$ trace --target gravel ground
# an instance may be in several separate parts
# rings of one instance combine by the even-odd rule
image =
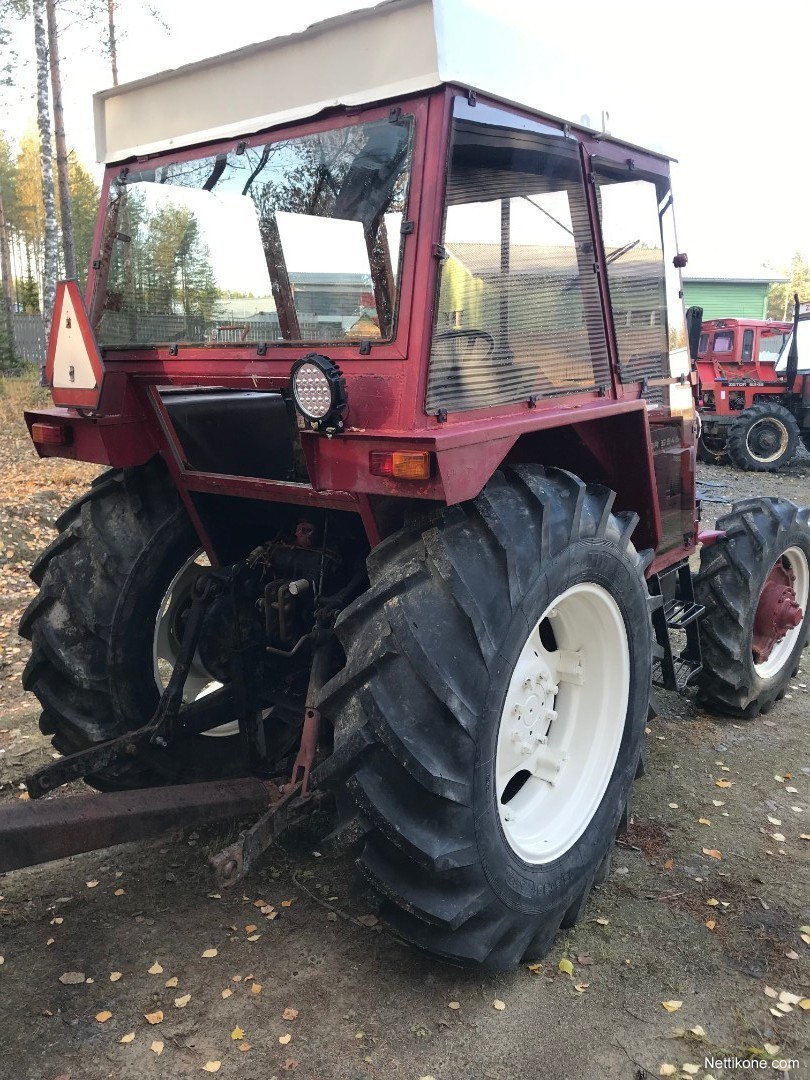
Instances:
[[[398,944],[381,927],[348,858],[330,852],[320,839],[331,827],[327,813],[312,819],[273,849],[241,890],[216,895],[207,876],[206,856],[236,834],[236,827],[189,831],[0,876],[0,1076],[5,1080],[152,1080],[217,1073],[233,1080],[372,1080],[479,1080],[641,1078],[661,1075],[717,1077],[787,1074],[808,1075],[810,1014],[797,1003],[810,997],[810,871],[810,752],[807,739],[809,662],[786,697],[765,719],[739,723],[705,714],[689,700],[664,694],[663,713],[649,725],[650,769],[636,786],[633,827],[615,851],[611,878],[593,893],[583,923],[560,936],[543,965],[502,976],[485,976],[435,963]],[[51,747],[37,729],[37,705],[19,687],[28,644],[15,637],[18,617],[34,590],[26,571],[49,538],[51,523],[95,474],[92,466],[36,461],[19,417],[22,388],[12,386],[1,401],[0,489],[0,800],[20,798],[20,777],[50,759]],[[810,504],[810,468],[806,459],[776,476],[753,476],[718,467],[701,467],[705,523],[710,525],[732,500],[762,492]],[[255,904],[273,905],[270,919]]]

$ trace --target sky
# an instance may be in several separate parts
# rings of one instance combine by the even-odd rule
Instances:
[[[574,3],[516,0],[444,0],[450,12],[463,26],[465,6],[498,16],[528,64],[505,58],[539,86],[553,64],[555,89],[563,88],[576,105],[575,123],[585,112],[598,127],[603,110],[609,113],[608,129],[614,134],[660,148],[678,159],[673,176],[680,248],[689,254],[691,270],[744,276],[763,266],[785,267],[796,250],[810,260],[810,213],[805,198],[810,152],[806,108],[810,4],[805,0],[774,0],[768,5],[748,0],[682,0],[677,4],[654,0],[578,0]],[[122,82],[259,40],[293,32],[330,15],[370,5],[362,0],[299,0],[296,5],[264,0],[151,0],[167,26],[152,17],[141,0],[118,0],[119,71]],[[92,93],[112,83],[103,44],[104,24],[78,17],[71,7],[80,0],[59,0],[67,139],[87,165],[93,162]],[[0,127],[14,138],[35,123],[33,65],[22,68],[16,90],[0,101]],[[28,27],[20,27],[14,38],[20,57],[29,54]],[[532,104],[547,109],[541,94]],[[494,67],[506,50],[497,50]]]

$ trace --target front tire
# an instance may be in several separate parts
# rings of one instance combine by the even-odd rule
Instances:
[[[810,511],[781,498],[755,498],[736,504],[730,513],[718,519],[716,527],[727,535],[701,551],[700,571],[695,579],[695,599],[706,609],[701,624],[703,668],[697,688],[700,703],[726,714],[752,718],[767,710],[782,696],[799,663],[801,652],[810,634]]]
[[[450,960],[503,970],[547,952],[559,927],[576,923],[593,884],[605,870],[639,764],[649,704],[652,638],[642,560],[630,542],[636,514],[610,514],[614,493],[560,471],[520,465],[496,476],[474,502],[443,511],[429,528],[403,530],[380,545],[368,559],[371,588],[342,614],[335,628],[347,655],[345,668],[324,687],[319,708],[335,723],[335,748],[318,776],[340,790],[347,834],[361,841],[360,867],[380,897],[382,918],[399,937]],[[514,726],[525,739],[549,737],[537,769],[514,784],[521,762],[509,760]],[[559,787],[557,800],[542,789],[552,778]],[[556,653],[554,672],[541,670]]]
[[[784,407],[776,403],[760,402],[745,410],[731,423],[727,444],[728,456],[732,463],[742,469],[750,471],[774,471],[789,464],[795,456],[799,445],[800,431],[795,416]]]

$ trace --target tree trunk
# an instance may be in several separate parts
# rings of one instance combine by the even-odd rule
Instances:
[[[7,348],[0,350],[0,366],[8,367],[13,365],[15,355],[12,316],[14,304],[9,238],[8,229],[3,206],[2,190],[0,190],[0,276],[2,276],[2,296],[0,296],[0,320],[3,325]],[[2,344],[2,333],[0,333],[0,344]]]
[[[118,85],[117,50],[116,44],[114,11],[115,7],[115,0],[107,0],[109,33],[109,49],[113,83],[114,87]]]
[[[46,0],[46,5],[51,85],[53,97],[54,130],[56,150],[56,166],[61,214],[62,241],[66,279],[77,279],[77,273],[68,167],[68,156],[64,125],[64,113],[62,99],[61,74],[56,19],[55,0]]]
[[[33,6],[37,68],[37,114],[40,139],[40,153],[43,197],[45,216],[43,266],[42,274],[43,286],[42,306],[46,327],[50,325],[55,294],[58,247],[49,105],[49,66],[44,4],[46,0],[33,0]]]

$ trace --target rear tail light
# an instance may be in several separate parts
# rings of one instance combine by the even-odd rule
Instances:
[[[31,429],[31,436],[34,443],[41,445],[64,445],[69,444],[72,440],[72,432],[70,428],[64,425],[44,423],[33,423]]]
[[[398,479],[415,480],[429,479],[431,474],[431,454],[426,451],[395,451],[391,452],[371,451],[370,456],[370,472],[374,475]]]

